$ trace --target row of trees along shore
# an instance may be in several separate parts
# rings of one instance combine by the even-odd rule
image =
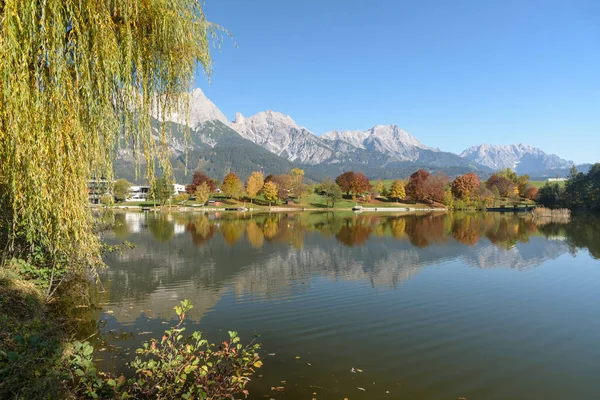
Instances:
[[[317,184],[308,185],[304,178],[304,170],[295,167],[289,174],[270,175],[264,176],[263,172],[253,172],[244,183],[234,172],[228,173],[221,183],[200,171],[194,172],[191,184],[186,186],[186,194],[177,196],[176,200],[184,201],[192,197],[197,201],[203,204],[220,189],[220,195],[233,199],[254,202],[260,195],[264,202],[270,205],[291,199],[300,204],[307,195],[314,193],[325,197],[327,206],[333,207],[343,198],[363,203],[379,201],[413,203],[436,204],[457,209],[482,209],[499,204],[516,204],[520,202],[531,202],[537,199],[538,189],[530,183],[528,175],[520,175],[508,169],[495,173],[483,182],[475,173],[468,173],[451,180],[444,174],[432,174],[425,170],[420,169],[409,176],[407,180],[396,179],[390,182],[372,181],[363,173],[352,171],[344,172],[336,178],[328,178]]]
[[[596,163],[590,167],[587,173],[579,172],[576,167],[572,168],[567,179],[563,184],[555,182],[548,182],[539,190],[539,194],[537,199],[540,204],[546,207],[553,208],[585,209],[596,210],[600,210],[600,163]]]

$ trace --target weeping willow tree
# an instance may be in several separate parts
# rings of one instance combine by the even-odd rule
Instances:
[[[91,178],[112,179],[112,163],[118,150],[124,147],[131,148],[138,165],[146,164],[148,170],[139,172],[151,177],[158,162],[169,173],[167,145],[170,133],[163,127],[153,134],[151,124],[152,116],[157,117],[186,109],[186,97],[199,65],[208,76],[211,71],[210,47],[218,35],[218,30],[207,20],[199,0],[0,0],[0,241],[3,263],[12,258],[28,259],[40,267],[53,269],[57,265],[68,265],[71,270],[80,270],[101,264],[99,241],[92,231],[92,218],[88,202],[88,183]]]

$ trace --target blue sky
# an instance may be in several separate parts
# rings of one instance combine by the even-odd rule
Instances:
[[[199,73],[195,82],[231,120],[238,111],[247,116],[268,109],[287,113],[299,124],[319,135],[331,130],[367,129],[377,124],[396,124],[428,145],[455,152],[480,143],[502,144],[527,143],[579,163],[599,161],[600,135],[600,1],[530,1],[362,0],[207,0],[205,10],[209,19],[229,29],[235,37],[235,43],[226,40],[221,51],[214,52],[214,71],[210,83]]]

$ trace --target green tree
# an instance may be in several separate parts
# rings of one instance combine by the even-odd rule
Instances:
[[[150,198],[158,202],[163,206],[164,206],[166,202],[173,194],[173,186],[170,180],[164,176],[156,178],[151,186],[150,193]]]
[[[389,197],[397,199],[396,200],[397,203],[401,199],[403,199],[406,195],[404,184],[404,182],[400,180],[394,180],[391,185]]]
[[[225,177],[221,188],[224,194],[230,198],[239,199],[244,193],[244,187],[241,181],[238,176],[234,173],[230,171]]]
[[[326,196],[327,200],[327,205],[331,204],[331,208],[335,207],[335,203],[342,199],[343,197],[342,189],[340,187],[336,182],[331,179],[327,179],[319,185],[319,190]]]
[[[203,205],[205,205],[209,198],[210,194],[210,188],[207,182],[202,182],[201,184],[196,187],[195,196],[196,201],[202,204]]]
[[[170,152],[159,143],[167,141],[169,134],[167,124],[158,124],[158,142],[151,128],[153,110],[163,115],[184,110],[188,91],[193,84],[198,64],[207,74],[211,72],[210,48],[215,26],[206,20],[202,2],[195,0],[114,0],[110,1],[78,0],[0,1],[0,245],[5,259],[30,256],[35,252],[38,266],[68,265],[71,271],[101,265],[100,244],[92,228],[93,221],[87,198],[87,185],[91,175],[112,179],[113,157],[117,143],[126,143],[147,162],[146,176],[150,178],[158,162],[169,172]]]
[[[119,202],[125,201],[129,196],[129,192],[131,185],[132,184],[125,179],[122,178],[115,181],[113,190],[115,199]]]
[[[340,187],[335,182],[330,189],[327,194],[327,200],[328,204],[331,204],[331,207],[334,208],[336,203],[337,202],[343,199],[343,194]]]
[[[273,181],[269,181],[264,184],[263,189],[262,189],[265,200],[269,202],[269,207],[273,202],[277,202],[279,195],[278,197],[279,190],[277,186]]]
[[[558,207],[563,205],[564,197],[564,189],[557,183],[546,183],[543,187],[539,189],[537,198],[539,203],[545,207],[554,208]]]

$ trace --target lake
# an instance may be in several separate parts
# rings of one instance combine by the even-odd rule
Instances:
[[[117,226],[104,237],[111,245],[129,241],[136,247],[107,256],[108,269],[102,273],[103,291],[97,295],[98,313],[106,351],[99,353],[107,365],[120,365],[141,342],[157,337],[174,321],[173,307],[186,298],[195,306],[186,325],[188,332],[201,329],[212,341],[226,340],[228,330],[237,330],[245,343],[259,333],[264,364],[249,386],[251,399],[460,399],[600,399],[600,259],[600,219],[587,216],[575,218],[568,224],[532,220],[531,216],[496,213],[397,215],[322,212],[287,214],[199,214],[124,213],[105,216]],[[271,387],[284,387],[284,392],[273,391]]]

